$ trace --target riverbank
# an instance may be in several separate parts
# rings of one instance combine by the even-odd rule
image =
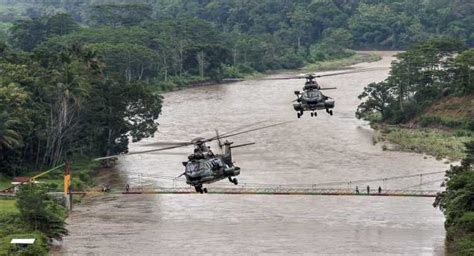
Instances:
[[[261,73],[259,72],[248,74],[244,76],[244,80],[255,79],[259,79],[269,75],[281,73],[286,73],[290,71],[297,73],[312,73],[324,71],[341,70],[347,69],[351,66],[356,64],[365,63],[369,63],[378,61],[382,59],[381,51],[356,51],[355,54],[347,58],[337,59],[306,64],[305,66],[295,70],[278,70],[265,72]]]
[[[0,255],[8,255],[15,251],[10,242],[12,238],[36,238],[35,245],[28,249],[28,252],[35,252],[30,255],[45,255],[51,247],[46,236],[46,235],[38,231],[27,222],[21,215],[16,203],[16,197],[5,196],[0,198]],[[85,191],[97,189],[98,185],[103,181],[98,162],[94,162],[84,159],[71,160],[71,186],[73,191]],[[37,179],[38,184],[35,186],[40,186],[48,192],[62,192],[64,187],[64,168],[60,168]],[[11,184],[9,179],[3,178],[1,184],[1,189],[8,188]],[[81,203],[82,197],[80,196],[73,196],[73,203]],[[31,177],[38,174],[36,171],[25,175]],[[67,212],[63,216],[64,221],[67,217]]]
[[[324,61],[313,63],[308,64],[304,67],[299,70],[306,72],[312,72],[325,71],[345,69],[353,65],[361,63],[369,63],[378,61],[382,59],[382,56],[376,51],[373,52],[369,51],[357,51],[355,54],[347,58]]]
[[[373,123],[372,126],[376,131],[374,138],[374,143],[381,143],[384,150],[397,150],[409,152],[423,153],[434,156],[438,159],[442,159],[446,158],[450,161],[458,161],[465,157],[465,144],[474,138],[474,95],[459,97],[446,97],[434,102],[410,121],[404,124],[396,125],[390,125],[377,123]]]
[[[408,128],[400,126],[380,125],[373,125],[372,127],[376,130],[374,137],[374,143],[380,143],[383,150],[411,152],[430,155],[439,160],[446,159],[450,161],[457,161],[461,159],[465,156],[464,150],[465,150],[464,144],[472,139],[472,136],[467,133],[429,128]]]
[[[367,51],[357,51],[351,56],[346,58],[323,61],[313,63],[309,63],[299,69],[291,70],[271,70],[263,72],[258,72],[250,68],[244,66],[240,67],[234,67],[227,72],[226,78],[219,80],[215,80],[195,76],[185,77],[179,77],[171,78],[170,80],[161,82],[155,86],[156,92],[163,93],[175,91],[189,88],[236,82],[243,80],[259,79],[269,75],[281,73],[294,72],[301,72],[305,73],[347,69],[348,68],[353,65],[361,63],[368,63],[381,60],[380,52],[374,51],[375,52]]]

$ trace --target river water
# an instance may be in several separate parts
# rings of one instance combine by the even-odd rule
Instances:
[[[189,194],[185,195],[140,195],[124,196],[112,195],[95,197],[76,207],[68,220],[70,233],[57,253],[71,255],[132,255],[247,254],[394,255],[444,255],[444,239],[443,216],[439,210],[432,207],[433,198],[329,196],[298,196]],[[234,160],[242,169],[239,184],[275,184],[292,185],[370,179],[442,171],[448,168],[444,163],[420,154],[386,151],[372,142],[373,132],[365,122],[355,118],[354,113],[359,101],[357,97],[366,84],[386,79],[393,53],[385,52],[381,61],[355,65],[354,69],[387,68],[364,72],[322,78],[318,80],[322,87],[338,87],[325,93],[337,100],[333,117],[321,111],[316,119],[307,113],[299,120],[291,105],[294,90],[300,90],[303,84],[302,80],[245,81],[232,84],[201,87],[176,92],[166,93],[159,131],[155,137],[130,146],[130,152],[149,148],[144,144],[159,141],[188,141],[196,137],[212,137],[217,127],[222,133],[250,124],[264,125],[284,121],[294,121],[283,125],[233,137],[235,143],[257,142],[254,146],[234,149]],[[181,163],[192,148],[176,149],[169,155],[149,154],[124,157],[119,160],[117,174],[127,178],[133,190],[145,185],[171,186],[183,182],[170,180],[184,171]],[[419,178],[392,180],[363,183],[352,182],[345,186],[365,188],[367,184],[374,188],[381,186],[385,189],[405,188],[416,189],[438,189],[442,174],[425,176],[421,187]],[[213,186],[233,186],[225,180],[206,186],[211,191]],[[289,74],[279,74],[273,76],[282,77]]]

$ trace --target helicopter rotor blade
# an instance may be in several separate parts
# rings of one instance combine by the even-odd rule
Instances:
[[[187,143],[183,143],[183,144],[166,147],[155,149],[146,150],[133,152],[130,152],[126,154],[122,154],[103,157],[97,158],[93,160],[95,161],[105,160],[108,159],[117,158],[121,156],[130,155],[144,154],[148,153],[164,151],[179,148],[188,146],[196,144],[193,142],[189,142]],[[250,132],[264,129],[293,122],[294,121],[285,121],[287,122],[282,122],[274,124],[261,127],[259,127],[247,130],[230,134],[227,134],[223,136],[219,136],[220,139],[235,136],[242,134],[248,133]],[[215,135],[214,137],[208,138],[210,139],[199,138],[200,140],[198,141],[205,143],[205,142],[209,142],[217,139]]]
[[[221,139],[235,136],[251,132],[255,131],[269,128],[285,124],[293,122],[294,121],[284,121],[286,122],[282,122],[269,125],[255,128],[243,131],[230,134],[225,134],[227,135],[220,136]],[[215,140],[212,138],[208,140]]]
[[[317,90],[334,90],[338,88],[334,87],[329,87],[327,88],[321,88]]]
[[[188,142],[156,142],[152,143],[149,143],[142,145],[147,147],[156,146],[171,146],[184,145],[190,143]]]
[[[256,79],[259,80],[285,80],[302,79],[306,79],[306,77],[311,76],[315,78],[319,78],[333,76],[334,76],[357,73],[367,72],[379,70],[384,70],[389,68],[381,67],[379,68],[371,68],[361,69],[351,70],[343,72],[341,72],[326,74],[319,75],[312,73],[314,74],[305,74],[297,76],[281,77],[270,78],[266,78]]]
[[[301,79],[305,79],[305,77],[303,76],[293,76],[291,77],[280,77],[270,78],[266,78],[256,79],[259,80],[286,80]]]
[[[189,155],[189,153],[181,152],[152,152],[147,154],[158,155],[170,155],[181,156],[185,156]]]
[[[228,134],[230,134],[241,130],[244,129],[260,124],[267,122],[269,121],[267,120],[263,120],[265,121],[261,121],[250,124],[237,127],[237,128],[230,131],[224,132],[226,133],[219,134],[219,137],[224,136]]]
[[[126,155],[132,155],[148,153],[155,152],[163,151],[168,150],[175,149],[177,148],[189,146],[195,144],[190,142],[190,143],[179,145],[167,147],[160,148],[156,149],[140,151],[132,152],[131,152]]]
[[[181,173],[178,177],[177,175],[176,179],[181,177],[181,176],[185,175],[185,172]]]
[[[240,144],[238,145],[232,146],[229,148],[233,148],[231,149],[236,148],[247,146],[257,144],[255,142],[251,142],[251,143]]]
[[[373,71],[386,69],[388,68],[371,68],[363,69],[353,70],[342,72],[333,73],[327,74],[318,75],[314,74],[314,77],[317,78],[333,76],[343,75],[347,74],[360,73]]]

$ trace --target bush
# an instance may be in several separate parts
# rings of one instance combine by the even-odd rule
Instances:
[[[418,118],[418,122],[422,127],[437,126],[435,127],[443,126],[448,128],[459,129],[474,130],[474,120],[458,118],[442,117],[438,116],[424,115]]]
[[[338,59],[346,58],[351,56],[355,54],[355,52],[351,50],[335,47],[332,45],[322,42],[324,43],[319,43],[315,44],[310,47],[310,59],[314,62],[331,60]]]
[[[301,67],[304,65],[305,61],[303,57],[299,55],[293,54],[288,54],[281,57],[280,62],[282,63],[281,66],[282,68],[287,69],[293,69]]]
[[[48,255],[48,250],[47,237],[43,234],[39,232],[31,232],[29,233],[22,233],[12,234],[4,237],[0,239],[0,255],[19,255],[30,256]],[[10,241],[14,238],[18,239],[25,238],[23,239],[30,238],[35,238],[35,243],[29,246],[25,249],[21,249],[14,245],[10,244]]]
[[[474,251],[474,203],[474,174],[473,170],[474,158],[474,139],[465,144],[466,148],[466,157],[461,161],[461,165],[457,166],[452,166],[446,173],[446,190],[439,194],[433,204],[435,207],[439,207],[446,217],[445,226],[447,230],[448,248],[457,255],[473,255]]]
[[[470,212],[465,212],[457,221],[455,225],[462,229],[466,232],[474,232],[474,211],[468,211]]]
[[[47,195],[44,187],[35,185],[26,185],[21,187],[20,191],[17,194],[17,206],[20,212],[21,218],[28,224],[31,229],[40,231],[50,238],[59,238],[69,233],[65,227],[65,208],[53,200]]]

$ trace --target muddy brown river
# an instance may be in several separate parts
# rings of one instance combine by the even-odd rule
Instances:
[[[82,205],[77,205],[68,220],[70,233],[57,253],[68,255],[168,255],[230,254],[253,255],[267,254],[370,255],[444,255],[444,240],[443,216],[439,210],[432,207],[433,198],[389,197],[266,195],[231,195],[202,194],[170,195],[111,195],[89,198]],[[210,86],[166,93],[159,131],[155,137],[130,146],[130,152],[149,148],[144,144],[157,141],[179,141],[214,136],[216,127],[223,132],[254,123],[261,125],[291,120],[288,124],[233,137],[235,143],[257,142],[252,146],[233,150],[234,160],[242,169],[238,185],[255,184],[297,185],[373,179],[447,170],[447,164],[419,154],[383,151],[380,145],[374,145],[372,139],[373,132],[366,122],[356,119],[354,114],[359,101],[357,97],[368,83],[382,80],[387,77],[392,53],[385,53],[382,61],[354,65],[356,69],[387,67],[387,69],[322,78],[318,80],[322,86],[339,88],[325,93],[337,100],[333,117],[321,111],[316,119],[307,113],[299,120],[291,105],[294,90],[300,90],[303,84],[302,80],[246,81],[231,84]],[[169,155],[151,154],[127,156],[119,160],[117,174],[127,179],[133,189],[155,185],[165,186],[182,185],[184,180],[171,180],[183,171],[182,163],[193,148],[172,150]],[[382,186],[386,189],[437,189],[443,174],[426,176],[421,187],[419,178],[411,178],[368,183],[347,183],[351,189],[357,185],[363,190],[368,184],[373,188]],[[232,186],[227,180],[206,186],[211,192],[213,187]]]

